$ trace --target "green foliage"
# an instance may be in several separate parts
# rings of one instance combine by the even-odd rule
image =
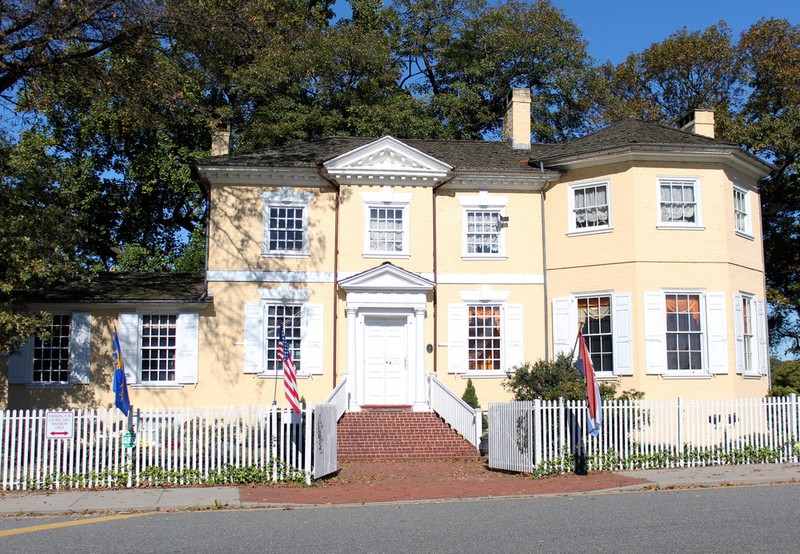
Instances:
[[[792,394],[800,394],[800,360],[789,360],[783,362],[772,370],[771,374],[772,382],[772,388],[769,396],[783,397]]]
[[[507,374],[507,378],[502,382],[505,389],[513,393],[515,400],[556,400],[560,398],[567,400],[586,400],[586,386],[584,378],[566,355],[560,354],[554,361],[540,360],[533,363],[528,362],[515,368]],[[598,386],[602,399],[613,399],[618,385],[612,382],[601,382]],[[645,394],[634,390],[623,392],[619,399],[641,399]]]
[[[478,400],[476,391],[471,379],[468,379],[465,390],[461,398],[467,404],[474,409],[480,408],[480,404]]]

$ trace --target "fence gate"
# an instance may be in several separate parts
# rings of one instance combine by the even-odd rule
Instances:
[[[529,401],[504,403],[489,403],[489,427],[490,431],[489,446],[489,466],[496,469],[531,473],[534,467],[533,436],[533,404]]]
[[[314,458],[313,469],[313,478],[317,479],[330,474],[338,470],[337,413],[336,406],[332,404],[321,404],[314,407],[313,427]]]

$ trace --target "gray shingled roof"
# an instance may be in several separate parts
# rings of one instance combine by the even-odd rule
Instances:
[[[121,272],[117,273],[100,273],[87,282],[71,282],[55,286],[41,294],[30,298],[31,303],[76,303],[97,304],[137,302],[203,303],[208,301],[205,291],[205,280],[203,274],[172,273],[144,273]]]

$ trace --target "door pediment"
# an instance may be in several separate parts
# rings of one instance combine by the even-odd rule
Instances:
[[[387,262],[379,266],[341,280],[339,283],[342,289],[348,292],[409,292],[424,293],[434,288],[434,282]]]
[[[390,136],[384,137],[325,162],[324,166],[329,176],[341,184],[353,184],[376,185],[395,183],[406,185],[434,185],[442,181],[453,168],[447,164]]]

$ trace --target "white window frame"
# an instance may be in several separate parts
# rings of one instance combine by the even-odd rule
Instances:
[[[291,317],[299,320],[299,326],[292,325],[291,332],[286,334],[286,339],[291,351],[297,373],[303,373],[302,354],[303,304],[294,302],[267,302],[263,303],[264,315],[265,356],[264,361],[264,373],[283,375],[283,365],[277,361],[277,347],[279,340],[280,324],[269,326],[270,308],[287,310],[292,309],[297,310],[297,314]],[[271,342],[274,346],[270,347]]]
[[[733,191],[734,217],[734,229],[736,234],[749,239],[753,239],[752,224],[752,218],[750,192],[740,187],[734,186]],[[739,204],[739,196],[741,199],[741,207]],[[740,220],[742,223],[740,226]]]
[[[765,304],[763,300],[748,292],[739,292],[733,294],[734,312],[734,327],[736,342],[736,372],[746,377],[760,377],[768,374],[769,357],[768,352],[768,339]],[[749,313],[749,334],[748,330],[746,308]]]
[[[706,303],[704,294],[696,291],[664,291],[665,313],[665,338],[667,345],[667,351],[666,370],[668,374],[681,375],[693,375],[709,373],[707,340]],[[670,329],[669,313],[666,309],[667,298],[675,296],[677,301],[682,297],[690,298],[697,297],[697,314],[699,318],[699,330],[681,329],[681,321],[678,316],[675,322],[678,328],[674,330]],[[697,336],[699,343],[699,357],[700,367],[693,369],[670,368],[670,337],[673,333],[675,336],[676,348],[675,352],[679,355],[683,352],[692,352],[691,345],[687,348],[682,347],[680,337],[685,336]],[[677,312],[673,313],[685,315],[692,312]]]
[[[138,340],[138,347],[139,351],[137,373],[138,371],[138,380],[141,384],[149,386],[172,385],[177,384],[178,342],[178,320],[179,314],[174,312],[149,312],[140,314],[138,323],[139,327]],[[171,347],[164,347],[158,344],[154,345],[151,343],[146,349],[143,344],[146,318],[157,318],[156,327],[162,327],[161,318],[171,318],[174,317],[174,324],[169,325],[174,327],[174,345]],[[166,358],[167,360],[172,362],[172,369],[152,368],[146,370],[142,367],[144,360],[144,353],[146,350],[151,351],[172,350],[172,359]],[[144,379],[145,372],[159,374],[165,371],[174,373],[171,379]],[[155,359],[160,361],[160,357]],[[158,335],[149,335],[152,337]]]
[[[383,187],[379,193],[361,193],[364,204],[364,223],[363,254],[364,258],[408,258],[410,254],[410,231],[409,218],[410,211],[409,207],[413,193],[397,193],[390,187]],[[375,250],[371,249],[370,233],[371,213],[372,209],[382,209],[380,208],[402,210],[401,251],[391,251]]]
[[[508,223],[506,209],[510,197],[491,194],[487,191],[480,191],[474,195],[457,195],[462,207],[462,260],[502,260],[507,259],[507,227]],[[469,212],[477,212],[497,214],[500,220],[498,253],[469,253],[469,237],[468,216]]]
[[[613,230],[612,224],[611,187],[609,180],[604,180],[570,185],[568,195],[568,205],[569,211],[568,215],[569,223],[569,235],[578,235],[608,232]],[[603,225],[599,225],[583,227],[578,227],[577,222],[576,210],[577,210],[575,198],[577,192],[584,189],[599,187],[605,187],[606,195],[607,223]]]
[[[60,388],[69,387],[75,384],[88,384],[90,374],[91,332],[92,318],[89,312],[60,312],[56,311],[52,315],[69,316],[70,331],[68,349],[68,381],[33,381],[36,337],[31,337],[22,344],[18,352],[9,356],[9,384],[22,384],[30,388]]]
[[[583,301],[596,300],[602,298],[607,298],[609,303],[609,308],[610,328],[609,332],[592,333],[585,323],[582,329],[583,335],[593,360],[593,367],[598,376],[609,375],[613,375],[615,364],[614,339],[614,301],[613,294],[605,293],[590,295],[580,295],[576,297],[576,306]],[[595,363],[594,357],[603,353],[603,352],[594,353],[593,349],[592,338],[596,336],[604,337],[609,336],[611,344],[611,364],[607,369],[603,369],[599,364]],[[580,324],[580,313],[578,312],[579,326]]]
[[[278,191],[264,192],[260,193],[264,202],[263,211],[263,219],[262,256],[269,257],[292,258],[292,257],[303,258],[309,256],[309,204],[314,196],[313,192],[299,192],[288,188],[284,188]],[[285,249],[270,249],[271,237],[272,230],[270,226],[271,219],[270,214],[273,208],[278,209],[283,208],[302,209],[302,248],[289,250]]]
[[[656,180],[656,200],[658,228],[663,229],[678,229],[703,230],[702,202],[701,193],[701,183],[699,177],[677,176],[659,176]],[[667,184],[693,188],[695,212],[694,216],[695,220],[694,222],[679,221],[675,222],[670,220],[666,221],[662,218],[662,197],[661,192],[662,186]]]

